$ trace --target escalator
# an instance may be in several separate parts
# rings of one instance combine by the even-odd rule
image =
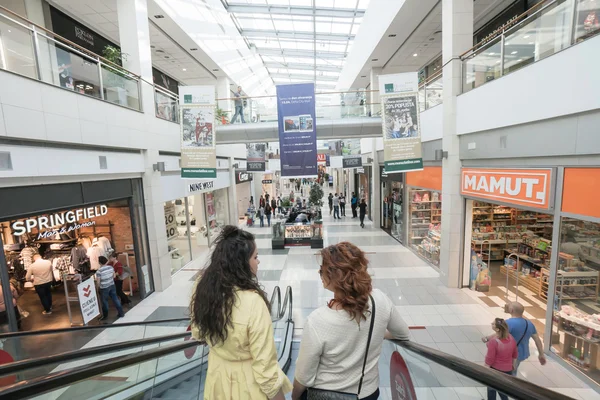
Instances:
[[[202,399],[204,377],[207,369],[208,347],[192,339],[189,330],[189,318],[177,319],[31,332],[0,335],[3,350],[12,355],[16,362],[0,366],[0,399],[115,399]],[[288,286],[283,301],[280,288],[276,286],[271,297],[271,310],[278,360],[285,372],[291,361],[291,343],[293,332],[292,309],[292,291]],[[65,344],[57,351],[38,343],[57,343],[65,340],[77,343],[65,351]],[[29,346],[44,349],[41,357],[31,358]],[[88,340],[82,348],[77,347],[81,336]]]

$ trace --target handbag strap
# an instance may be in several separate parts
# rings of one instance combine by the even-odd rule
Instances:
[[[524,320],[526,325],[525,328],[524,332],[522,336],[518,342],[517,344],[517,348],[520,345],[526,334],[528,330],[529,324],[529,322],[525,319],[523,317],[523,321]]]
[[[369,348],[372,336],[374,325],[376,308],[375,310],[375,303],[373,297],[369,295],[372,305],[371,321],[368,336],[366,351],[363,363],[362,371],[361,376],[359,383],[358,391],[357,396],[360,394],[362,387],[363,380],[368,356]]]

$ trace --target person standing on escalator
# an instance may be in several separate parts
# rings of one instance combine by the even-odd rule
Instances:
[[[207,266],[196,284],[190,306],[192,336],[199,341],[205,341],[210,348],[208,359],[208,368],[204,389],[204,399],[209,400],[232,399],[230,400],[263,399],[284,400],[284,395],[292,390],[291,383],[279,366],[278,362],[269,302],[257,279],[258,267],[260,263],[254,235],[234,226],[225,226],[215,241],[215,246]]]

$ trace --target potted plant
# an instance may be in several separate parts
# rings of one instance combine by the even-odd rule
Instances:
[[[215,119],[217,124],[224,125],[229,124],[229,122],[228,111],[225,111],[218,107],[215,110]]]
[[[111,66],[102,68],[102,76],[103,88],[105,91],[105,99],[112,102],[123,105],[128,105],[126,83],[129,81],[128,74]],[[127,61],[128,54],[122,53],[120,49],[109,45],[107,45],[103,50],[102,56],[112,63],[122,67],[123,61]]]
[[[317,207],[317,219],[320,220],[322,219],[321,210],[322,205],[323,207],[323,202],[324,192],[321,186],[317,183],[313,183],[310,190],[309,195],[309,202],[312,206]]]

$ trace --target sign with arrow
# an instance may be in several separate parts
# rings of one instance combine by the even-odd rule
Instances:
[[[89,278],[89,279],[79,284],[77,287],[78,296],[84,323],[85,325],[100,314],[96,288],[95,289],[94,278]]]

